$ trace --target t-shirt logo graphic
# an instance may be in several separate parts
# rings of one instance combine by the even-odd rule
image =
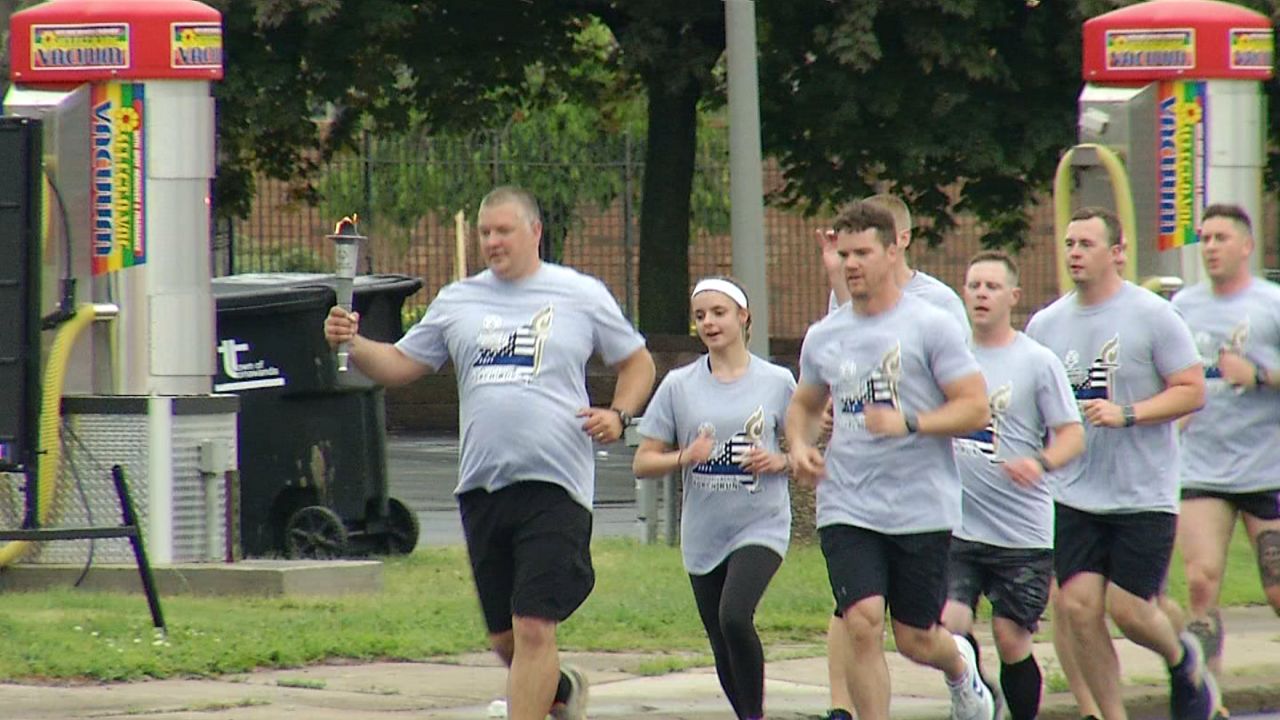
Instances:
[[[694,466],[691,471],[691,482],[704,489],[723,491],[732,491],[741,486],[753,494],[759,491],[758,477],[742,468],[740,464],[751,449],[762,444],[765,422],[765,414],[762,406],[758,406],[744,423],[743,429],[715,448],[711,457],[707,460]],[[714,436],[714,428],[710,427],[711,433]],[[705,426],[699,430],[705,431]]]
[[[486,316],[482,321],[482,328],[477,337],[480,352],[473,365],[472,375],[475,384],[489,384],[533,381],[539,372],[545,343],[549,335],[553,318],[553,307],[549,305],[536,313],[529,322],[510,332],[504,332],[500,318],[494,315]]]
[[[1100,349],[1097,356],[1087,369],[1081,367],[1079,356],[1075,350],[1068,351],[1064,356],[1064,365],[1075,396],[1078,401],[1093,399],[1109,399],[1115,372],[1118,368],[1119,340],[1117,335],[1105,342]]]
[[[1226,342],[1216,343],[1212,335],[1204,332],[1196,333],[1195,339],[1204,367],[1206,379],[1221,379],[1222,375],[1218,362],[1220,352],[1226,352],[1243,356],[1248,339],[1250,330],[1250,319],[1246,317],[1232,329]]]
[[[967,455],[984,457],[996,463],[1000,447],[1001,426],[1012,401],[1012,383],[1006,383],[990,394],[989,401],[991,420],[987,426],[962,438],[957,438],[954,444],[955,452]]]
[[[846,422],[852,422],[852,416],[861,414],[867,405],[880,403],[889,405],[895,408],[899,406],[898,391],[901,373],[901,342],[895,342],[893,346],[886,352],[877,366],[872,368],[859,380],[856,375],[856,365],[848,364],[854,371],[846,375],[842,366],[839,411],[842,416],[846,416]]]

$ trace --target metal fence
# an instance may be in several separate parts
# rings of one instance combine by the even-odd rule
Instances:
[[[598,135],[590,142],[552,137],[518,138],[506,133],[484,133],[465,138],[414,137],[386,141],[366,136],[360,150],[329,162],[313,181],[321,199],[315,206],[300,200],[287,183],[259,178],[256,199],[248,217],[219,225],[213,252],[218,274],[273,271],[333,271],[332,245],[325,238],[338,218],[359,211],[362,230],[369,236],[360,271],[404,274],[424,279],[425,290],[406,301],[406,313],[420,312],[439,289],[461,273],[470,274],[483,267],[472,225],[478,200],[495,183],[516,183],[532,189],[544,207],[546,231],[558,238],[560,261],[604,280],[630,317],[637,317],[639,190],[644,170],[642,142],[628,134]],[[766,207],[765,219],[772,336],[797,339],[825,311],[827,282],[820,266],[814,228],[829,224],[830,218],[808,218],[792,210]],[[728,228],[727,142],[703,142],[697,159],[689,252],[691,278],[731,272],[732,252]],[[1033,207],[1030,237],[1020,256],[1024,299],[1015,323],[1057,296],[1050,202]],[[982,227],[971,218],[961,217],[954,230],[938,248],[912,247],[912,263],[958,289],[969,256],[978,250]],[[766,193],[782,185],[782,174],[773,162],[766,163],[764,181]],[[1271,238],[1276,221],[1273,201],[1262,224]],[[459,254],[459,236],[466,251],[465,264]]]

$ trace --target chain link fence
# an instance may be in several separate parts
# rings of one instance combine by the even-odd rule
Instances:
[[[332,272],[332,245],[326,238],[339,218],[357,211],[367,237],[360,272],[398,273],[423,279],[426,288],[404,303],[408,319],[420,312],[440,288],[454,279],[483,269],[473,225],[478,201],[494,184],[515,183],[531,189],[543,205],[546,247],[560,262],[603,279],[631,318],[637,317],[639,249],[639,191],[644,170],[642,141],[628,134],[600,135],[591,143],[543,137],[528,139],[497,131],[460,138],[421,136],[386,140],[365,136],[358,152],[345,154],[328,163],[313,181],[320,201],[309,205],[289,183],[259,178],[256,200],[248,217],[219,223],[214,242],[214,266],[218,274],[285,271]],[[830,217],[807,217],[794,210],[766,206],[765,227],[772,336],[797,339],[826,309],[827,281],[820,265],[814,228],[829,226]],[[713,136],[714,142],[702,142],[697,160],[691,213],[690,278],[732,272],[732,251],[729,233],[727,138]],[[1025,296],[1014,323],[1057,297],[1051,206],[1045,201],[1032,209],[1031,237],[1019,255]],[[912,263],[958,289],[969,257],[980,248],[981,225],[964,216],[938,248],[912,247]],[[781,169],[768,161],[763,174],[766,193],[782,185]],[[1259,238],[1274,238],[1275,203],[1269,199]],[[1266,266],[1276,267],[1273,243],[1267,242]]]

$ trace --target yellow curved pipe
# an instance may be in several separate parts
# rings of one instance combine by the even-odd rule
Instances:
[[[1073,288],[1066,262],[1063,240],[1072,213],[1071,202],[1071,160],[1077,150],[1085,148],[1094,150],[1110,179],[1117,216],[1120,222],[1125,245],[1126,261],[1123,276],[1130,281],[1136,280],[1137,248],[1138,239],[1135,211],[1129,177],[1123,163],[1115,152],[1103,145],[1089,143],[1073,146],[1061,157],[1056,170],[1053,184],[1054,218],[1054,243],[1060,293],[1064,294]]]
[[[80,306],[72,317],[60,327],[56,334],[46,363],[41,399],[39,464],[37,489],[36,516],[40,527],[51,521],[61,461],[61,401],[66,368],[71,351],[81,331],[93,322],[95,313],[91,303]],[[0,548],[0,567],[7,566],[20,559],[34,544],[28,541],[13,541]]]

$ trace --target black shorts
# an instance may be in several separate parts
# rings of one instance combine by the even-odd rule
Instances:
[[[461,518],[474,579],[485,621],[490,634],[511,630],[513,615],[559,621],[567,619],[585,600],[593,588],[595,579],[590,554],[592,515],[557,484],[542,482],[522,481],[491,493],[481,489],[468,491],[458,496]]]
[[[1076,574],[1083,572],[1097,573],[1124,590],[1145,600],[1153,599],[1160,591],[1168,570],[1174,544],[1177,514],[1150,511],[1133,513],[1095,514],[1055,503],[1055,570],[1060,584],[1065,584]]]
[[[1201,498],[1207,498],[1218,499],[1226,502],[1239,512],[1247,514],[1262,520],[1275,520],[1280,519],[1280,489],[1267,490],[1239,493],[1217,490],[1185,488],[1180,492],[1182,501]]]
[[[873,596],[884,596],[891,619],[911,627],[927,629],[939,623],[947,592],[947,562],[951,533],[947,531],[891,535],[849,525],[832,525],[819,528],[820,545],[825,558],[838,616],[857,602]]]
[[[1053,575],[1053,551],[1048,549],[1009,548],[954,538],[951,545],[948,571],[949,581],[948,598],[976,610],[979,597],[985,595],[991,602],[994,616],[1005,618],[1034,633],[1047,604]]]

